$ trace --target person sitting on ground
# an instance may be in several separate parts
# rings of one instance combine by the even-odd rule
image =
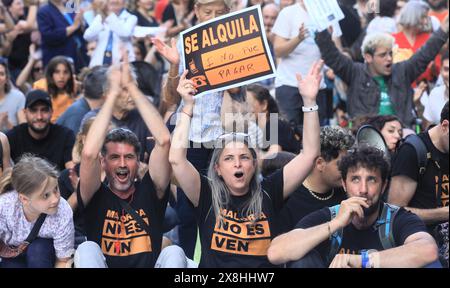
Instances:
[[[174,134],[169,158],[176,180],[195,209],[200,236],[202,251],[199,267],[216,268],[235,267],[272,267],[267,258],[267,251],[271,239],[277,235],[277,227],[275,227],[275,217],[282,207],[284,201],[303,181],[310,171],[316,158],[320,152],[318,107],[316,103],[321,77],[322,62],[316,62],[304,80],[298,73],[298,88],[304,104],[304,121],[303,151],[284,167],[269,177],[261,181],[259,173],[257,153],[247,134],[233,132],[222,135],[217,139],[206,177],[200,174],[186,157],[190,123],[196,99],[194,95],[196,91],[193,81],[186,79],[187,69],[182,75],[177,89],[184,102]]]
[[[0,246],[7,245],[7,249],[0,247],[1,253],[10,252],[10,256],[1,255],[0,268],[64,268],[74,252],[74,234],[73,213],[68,203],[60,195],[57,179],[58,173],[55,167],[43,159],[29,155],[24,155],[8,173],[4,175],[0,183]],[[34,240],[30,242],[28,246],[24,243],[30,233],[42,215],[46,215],[42,224]]]
[[[163,221],[169,194],[169,184],[171,177],[171,169],[168,159],[170,140],[170,134],[158,112],[149,101],[139,90],[136,83],[131,77],[127,54],[124,50],[122,67],[111,66],[108,71],[110,87],[106,92],[106,100],[88,132],[82,153],[80,169],[80,181],[77,192],[77,204],[84,218],[89,220],[84,223],[88,241],[81,244],[75,254],[75,267],[120,267],[125,268],[140,267],[153,268],[161,251]],[[140,144],[136,135],[128,129],[116,128],[107,133],[111,120],[114,106],[123,90],[127,91],[138,108],[140,114],[154,137],[155,146],[150,156],[148,171],[141,180],[138,176]],[[106,181],[101,181],[102,168],[106,174]],[[179,259],[171,253],[165,253],[168,258]],[[186,259],[180,248],[174,251]],[[170,246],[171,251],[177,248]]]
[[[382,212],[387,208],[391,208],[381,201],[382,195],[387,185],[387,178],[389,174],[389,163],[385,158],[384,152],[374,147],[364,146],[358,148],[344,156],[339,165],[342,176],[342,184],[348,195],[348,199],[341,202],[340,206],[326,207],[307,216],[298,223],[295,229],[274,239],[269,249],[268,256],[271,263],[278,265],[284,263],[295,261],[291,266],[300,267],[360,268],[423,267],[437,260],[438,256],[436,243],[430,234],[428,234],[425,225],[416,215],[402,208],[396,207],[396,215],[391,227],[394,242],[391,249],[385,249],[380,238],[378,230],[386,228],[386,218],[383,225]]]
[[[418,215],[426,224],[429,232],[437,239],[441,229],[446,227],[447,240],[442,243],[441,248],[446,246],[447,252],[446,266],[448,267],[448,232],[449,210],[449,192],[448,188],[449,178],[449,104],[448,100],[441,112],[441,117],[440,124],[417,135],[425,145],[428,159],[424,170],[420,168],[419,161],[417,153],[412,145],[404,145],[400,146],[393,164],[391,185],[388,196],[388,202],[402,207]]]
[[[49,161],[58,167],[60,171],[64,169],[73,167],[72,156],[71,152],[75,141],[75,135],[70,129],[50,122],[53,112],[51,99],[48,93],[41,90],[32,90],[26,95],[25,110],[26,122],[15,127],[6,133],[11,149],[11,157],[16,163],[24,153],[32,153]]]

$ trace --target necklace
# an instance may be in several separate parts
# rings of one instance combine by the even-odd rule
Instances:
[[[322,201],[326,201],[330,199],[334,196],[334,189],[332,189],[332,191],[330,195],[323,198],[320,197],[315,194],[317,193],[315,193],[307,187],[303,185],[315,199]]]

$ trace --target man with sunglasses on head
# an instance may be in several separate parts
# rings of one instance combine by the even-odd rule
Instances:
[[[414,123],[413,106],[413,90],[410,84],[426,70],[429,63],[434,59],[448,39],[449,33],[448,16],[438,31],[434,32],[424,46],[411,58],[402,62],[393,64],[393,51],[395,40],[391,35],[382,33],[374,33],[366,36],[361,48],[365,63],[357,63],[342,54],[334,44],[328,31],[325,30],[317,34],[315,39],[326,65],[330,67],[348,86],[348,111],[351,118],[363,115],[397,115],[406,126],[410,126]]]

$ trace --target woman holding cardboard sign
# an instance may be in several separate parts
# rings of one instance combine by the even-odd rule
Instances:
[[[305,79],[298,75],[298,88],[304,102],[304,108],[303,151],[282,169],[261,181],[257,163],[257,153],[247,134],[234,132],[222,135],[217,139],[208,170],[207,177],[201,175],[186,158],[190,121],[196,104],[194,83],[186,78],[187,70],[182,74],[177,90],[185,102],[181,109],[180,120],[175,129],[169,159],[175,176],[180,186],[195,209],[201,238],[202,256],[199,267],[217,268],[222,267],[272,267],[267,258],[267,250],[271,241],[278,233],[273,224],[277,212],[281,209],[283,202],[303,181],[311,170],[314,160],[320,154],[318,109],[316,98],[321,78],[320,72],[323,65],[321,61],[313,65]]]
[[[221,117],[221,113],[225,97],[223,92],[214,92],[196,98],[196,105],[191,124],[189,139],[192,147],[197,147],[194,149],[188,149],[188,156],[189,160],[200,173],[206,174],[207,167],[209,158],[212,153],[211,145],[207,145],[212,142],[223,133]],[[152,38],[152,41],[160,54],[167,59],[170,64],[167,81],[163,89],[163,104],[169,106],[177,106],[180,101],[180,97],[176,90],[180,79],[179,76],[184,69],[184,62],[179,53],[181,53],[181,41],[177,43],[175,39],[172,39],[171,46],[164,44],[160,39]],[[185,251],[187,256],[191,258],[193,257],[196,242],[197,232],[194,214],[194,211],[182,191],[178,191],[176,210],[181,221],[179,228],[180,245]],[[194,11],[199,23],[203,22],[228,13],[231,9],[232,5],[232,0],[195,0]]]

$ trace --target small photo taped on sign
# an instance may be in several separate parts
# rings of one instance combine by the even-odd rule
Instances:
[[[258,5],[219,17],[193,27],[181,33],[184,68],[189,71],[186,78],[192,79],[198,92],[197,96],[212,92],[221,91],[275,77],[275,68],[273,60],[268,44],[262,18],[261,7]]]

